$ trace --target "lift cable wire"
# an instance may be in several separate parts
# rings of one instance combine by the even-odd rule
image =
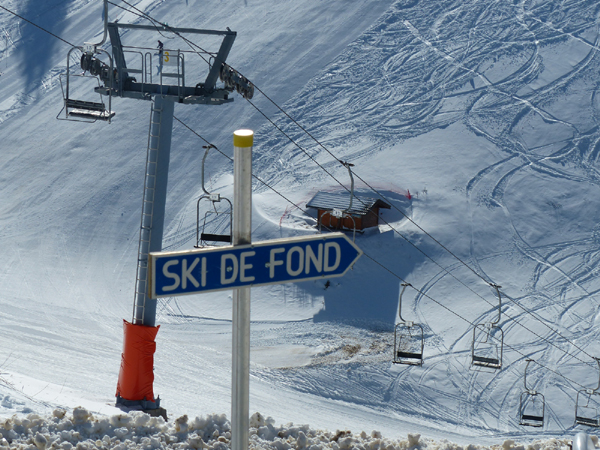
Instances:
[[[479,298],[483,300],[491,306],[495,306],[495,304],[485,298],[475,291],[465,283],[459,279],[449,270],[440,264],[412,242],[387,221],[383,218],[379,218],[398,235],[441,269]],[[288,139],[343,188],[350,193],[350,190],[302,147],[279,126],[253,103],[251,100],[247,100],[266,120]],[[528,313],[537,321],[541,323],[549,329],[552,333],[556,334],[583,353],[593,359],[594,357],[564,336],[559,331],[555,330],[511,297],[504,296]],[[536,336],[551,345],[570,356],[585,364],[592,365],[592,363],[587,362],[557,346],[557,345],[522,324],[514,317],[505,312],[505,316]],[[361,178],[356,176],[362,181],[372,190],[385,199],[385,197],[367,183]],[[491,285],[492,284],[478,275],[479,278]],[[361,199],[357,198],[359,202],[365,205]],[[255,86],[255,89],[262,91]],[[407,216],[402,212],[405,217]]]
[[[164,36],[161,31],[157,24],[168,31],[173,33],[179,37],[187,43],[190,48],[211,67],[210,60],[205,58],[202,53],[206,54],[208,54],[214,57],[215,54],[207,51],[187,38],[183,36],[172,27],[165,23],[163,23],[158,20],[153,18],[136,7],[130,3],[126,0],[120,0],[131,8],[137,12],[135,12],[130,10],[120,5],[114,3],[109,0],[108,3],[124,10],[133,14],[135,14],[152,22],[152,23],[160,34]],[[203,53],[198,52],[198,51],[193,48],[196,47]]]
[[[567,355],[585,364],[590,364],[566,350],[563,349],[553,342],[535,332],[522,324],[513,317],[506,313],[504,315],[526,330],[530,332],[540,339]],[[459,280],[450,272],[409,241],[405,236],[398,232],[398,234],[410,244],[414,246],[420,252],[443,270],[485,301],[494,306],[493,304],[473,291],[460,280]],[[253,174],[253,177],[277,194],[289,203],[305,213],[308,213],[303,208],[295,204],[274,188],[257,176]],[[207,140],[182,121],[176,117],[174,118],[190,131],[231,161],[233,161],[233,159],[214,146]],[[367,257],[403,282],[406,282],[392,271],[367,254],[365,253]],[[413,288],[426,297],[437,303],[441,306],[447,309],[448,308],[421,291],[413,287]],[[474,326],[474,324],[456,313],[455,314],[459,317]],[[564,339],[572,345],[577,346],[564,337]],[[264,117],[272,123],[272,121],[266,116]],[[339,183],[343,186],[337,179],[330,174]],[[550,328],[552,332],[559,333],[554,330]],[[298,146],[298,144],[292,140],[293,143]],[[275,123],[273,125],[279,129]],[[592,359],[594,357],[588,354]],[[326,225],[325,229],[329,229]],[[328,173],[326,169],[322,168]]]
[[[559,372],[546,366],[508,344],[504,343],[503,345],[509,349],[517,353],[526,359],[530,359],[541,367],[555,374],[573,384],[586,389],[588,389],[578,382],[571,379]],[[421,290],[409,284],[409,286],[414,288],[418,293],[434,302],[452,314],[474,327],[477,325],[459,314]],[[362,252],[365,256],[402,282],[408,283],[398,275],[378,261],[366,253]],[[496,341],[500,342],[500,340],[494,336],[490,336]]]
[[[421,295],[437,304],[460,319],[474,327],[476,324],[467,319],[463,316],[421,290],[409,284],[416,291]],[[233,163],[233,158],[227,155],[174,115],[174,119],[226,158]],[[403,283],[408,283],[407,281],[370,255],[363,251],[364,256],[365,256],[383,269]],[[559,376],[572,384],[585,389],[586,387],[579,383],[569,378],[557,371],[552,369],[537,361],[532,359],[539,366]],[[297,207],[305,213],[308,213],[286,197],[259,177],[253,174],[254,178],[285,200],[291,204]],[[525,354],[513,347],[505,343],[506,347],[514,351],[526,359],[531,357]],[[498,340],[495,336],[491,336],[493,339]],[[327,226],[323,227],[331,231]]]
[[[321,165],[300,146],[269,118],[249,100],[248,100],[251,105],[257,109],[260,113],[292,142],[299,148],[327,173],[338,182],[341,186],[346,187],[340,182]],[[260,92],[279,109],[288,117],[299,127],[304,131],[333,157],[338,161],[343,162],[338,159],[321,143],[315,138],[292,118],[262,91],[258,88],[255,88]],[[29,23],[67,44],[73,47],[76,46],[60,37],[46,29],[28,20],[16,13],[0,5],[0,7],[4,10]],[[263,180],[258,177],[253,175],[256,179],[262,183],[268,188],[272,190],[279,195],[285,200],[291,204],[297,207],[292,201],[288,199]],[[421,291],[415,288],[422,295],[430,299],[459,317],[474,326],[474,324],[469,321],[456,313],[455,313],[445,306]],[[406,238],[396,230],[388,223],[388,225],[398,233],[402,237],[440,267],[444,269],[445,271],[456,279],[448,270],[444,268],[432,259],[421,250],[413,244]],[[404,280],[389,269],[371,257],[369,255],[365,254],[367,257],[390,273],[397,277],[401,281],[405,282]],[[176,117],[174,117],[175,119],[195,134],[209,145],[212,145],[205,139]],[[560,350],[571,356],[569,353],[563,350],[558,347],[553,343],[542,337],[538,335],[534,332],[521,325],[524,328],[531,332],[545,341],[556,347]],[[487,281],[465,263],[448,250],[449,253],[453,255],[474,273],[479,276],[482,280]],[[557,332],[553,330],[547,325],[539,319],[535,318],[538,320],[560,336],[579,349],[577,346],[561,335]],[[368,185],[362,178],[357,175],[358,178],[375,192],[379,194],[378,191]],[[216,149],[224,156],[231,160],[231,158],[213,146]],[[396,208],[399,211],[413,223],[413,221],[400,210]],[[520,304],[514,301],[514,299],[507,297],[521,307],[526,311]],[[423,232],[430,236],[429,234],[415,223],[416,226],[420,228]],[[519,323],[515,318],[510,318],[517,323]],[[591,356],[584,351],[580,349],[582,352],[591,357]],[[447,249],[441,243],[439,244],[445,249]],[[559,373],[549,369],[547,369],[555,373]],[[577,359],[582,362],[579,358],[575,357],[573,358]],[[491,304],[491,303],[484,299],[487,303]],[[128,4],[125,0],[121,0],[124,2]],[[512,348],[508,344],[507,347]],[[187,41],[184,37],[183,39]],[[536,361],[536,363],[541,364]],[[197,45],[192,43],[190,44]],[[136,9],[138,8],[132,7]],[[432,237],[436,242],[436,240]]]
[[[189,126],[182,121],[178,117],[174,116],[175,120],[210,146],[227,159],[233,163],[233,158],[229,156],[212,144]],[[298,205],[294,204],[293,202],[280,192],[278,191],[268,183],[253,173],[252,176],[266,187],[271,190],[278,195],[287,202],[301,209]]]
[[[69,45],[73,47],[75,47],[74,45],[61,37],[46,29],[38,25],[31,21],[16,13],[3,6],[0,5],[0,8],[28,23],[47,33],[56,38]]]
[[[353,170],[352,172],[360,181],[381,198],[386,201],[403,216],[475,275],[487,284],[492,285],[494,283],[486,279],[458,256],[418,224],[403,211],[386,198],[386,196],[370,184]],[[295,141],[288,134],[253,103],[250,99],[246,99],[266,120],[297,147],[342,187],[349,192],[351,191],[325,168],[311,155]],[[549,330],[570,344],[575,348],[590,358],[594,359],[594,357],[569,339],[557,330],[554,329],[539,317],[512,297],[501,291],[505,298],[509,300],[546,327]],[[335,156],[328,148],[301,125],[254,83],[254,89],[259,92],[282,113],[338,162],[344,165],[344,162]],[[488,303],[493,306],[494,304],[483,297],[453,275],[450,271],[439,264],[404,236],[388,222],[381,218],[392,230],[453,278],[477,296]],[[521,324],[513,317],[505,313],[507,317],[535,335],[556,347],[556,345]],[[579,361],[592,366],[593,362],[586,362],[572,355],[570,355]],[[241,72],[229,65],[227,66],[237,71],[240,75],[244,76]],[[360,199],[356,199],[360,202],[364,204]],[[589,295],[591,294],[582,288]],[[196,46],[202,50],[200,46]]]

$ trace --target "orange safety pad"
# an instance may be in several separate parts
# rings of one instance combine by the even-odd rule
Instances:
[[[158,332],[160,326],[152,327],[140,325],[135,325],[124,320],[124,340],[122,357],[116,395],[121,397],[126,400],[146,400],[154,402],[153,387],[154,376],[153,371],[153,358],[156,348],[155,338]]]

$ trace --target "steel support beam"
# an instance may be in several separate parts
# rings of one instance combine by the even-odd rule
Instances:
[[[147,326],[155,326],[157,300],[148,298],[148,279],[147,275],[148,259],[148,253],[162,251],[162,246],[170,154],[174,106],[174,102],[159,95],[154,97],[153,109],[149,134],[148,153],[144,191],[142,218],[140,237],[140,251],[138,257],[138,278],[137,283],[134,316],[134,323]],[[139,273],[144,267],[146,274]],[[147,250],[143,245],[147,241]]]

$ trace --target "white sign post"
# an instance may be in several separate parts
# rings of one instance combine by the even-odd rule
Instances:
[[[251,286],[234,289],[233,294],[233,313],[232,360],[232,406],[231,423],[232,431],[231,450],[247,450],[249,435],[249,380],[250,358],[250,314]],[[252,160],[253,132],[249,130],[236,130],[234,134],[234,194],[232,243],[234,247],[251,244],[252,180]]]
[[[344,276],[363,253],[344,233],[332,233],[271,240],[251,244],[251,221],[252,201],[251,197],[253,132],[249,130],[239,130],[234,133],[234,190],[232,246],[215,247],[173,252],[154,252],[149,254],[149,298],[167,297],[233,289],[233,305],[231,450],[247,450],[249,437],[249,379],[250,357],[250,287]]]

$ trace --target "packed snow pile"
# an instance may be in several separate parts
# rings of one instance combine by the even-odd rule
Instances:
[[[0,450],[13,449],[43,450],[48,449],[112,449],[116,450],[135,449],[204,449],[225,450],[229,448],[231,435],[230,424],[225,415],[211,415],[190,420],[186,414],[168,423],[161,417],[152,417],[140,411],[136,411],[108,417],[95,417],[83,407],[77,407],[69,414],[64,410],[56,408],[50,418],[31,413],[24,417],[15,416],[4,420],[0,428]],[[268,449],[275,450],[305,449],[310,450],[406,450],[411,449],[446,450],[461,449],[472,450],[488,448],[502,450],[553,450],[566,449],[570,442],[566,439],[552,439],[524,445],[517,444],[511,439],[501,444],[487,447],[472,444],[465,447],[445,441],[438,442],[421,438],[420,434],[409,434],[406,440],[387,440],[377,431],[354,434],[350,431],[331,432],[311,429],[308,425],[295,426],[291,424],[276,427],[272,418],[267,418],[256,412],[250,419],[250,450]],[[593,440],[596,445],[599,440],[594,435]]]

